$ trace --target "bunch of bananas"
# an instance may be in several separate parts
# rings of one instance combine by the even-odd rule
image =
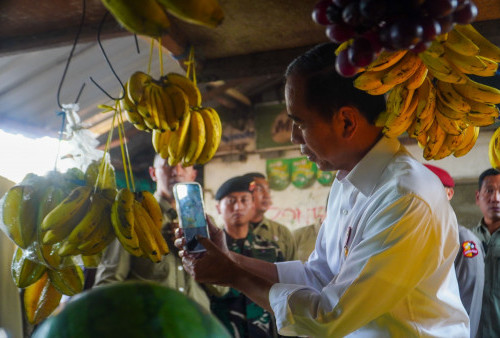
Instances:
[[[190,166],[196,164],[203,164],[209,161],[214,155],[219,146],[222,134],[222,125],[218,113],[212,108],[201,106],[201,95],[197,86],[189,79],[181,74],[169,73],[158,81],[153,80],[148,74],[138,71],[131,75],[127,82],[125,95],[121,102],[122,107],[125,111],[128,120],[138,129],[152,131],[152,143],[155,151],[164,158],[168,158],[169,165],[175,165],[182,162],[183,166]]]
[[[452,154],[457,157],[465,155],[474,145],[478,137],[479,127],[493,124],[499,115],[499,110],[496,104],[500,103],[500,90],[477,82],[469,78],[467,74],[478,76],[492,76],[496,74],[500,60],[500,48],[491,43],[470,25],[456,25],[452,31],[437,38],[427,50],[417,55],[407,50],[385,51],[354,80],[354,86],[373,95],[386,94],[386,110],[377,118],[377,125],[384,127],[383,132],[388,137],[396,137],[407,131],[410,137],[416,138],[423,149],[423,158],[438,160]]]
[[[146,191],[135,193],[126,188],[122,188],[118,192],[111,208],[111,222],[115,232],[116,236],[124,248],[134,256],[148,258],[154,262],[161,262],[162,256],[169,253],[169,248],[161,232],[162,224],[162,212],[157,202],[154,197],[150,192]]]
[[[140,1],[132,0],[101,0],[104,5],[121,25],[132,33],[142,35],[153,37],[160,37],[169,32],[170,26],[170,22],[167,13],[171,14],[187,22],[214,28],[221,24],[224,18],[224,14],[217,0],[144,0]]]

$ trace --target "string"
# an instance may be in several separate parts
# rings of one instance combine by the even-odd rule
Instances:
[[[69,66],[71,60],[78,41],[80,34],[82,30],[85,19],[86,5],[86,0],[82,0],[82,12],[81,21],[72,47],[68,58],[60,81],[59,84],[57,92],[57,102],[59,109],[62,109],[62,105],[60,101],[60,95],[61,91]],[[83,88],[84,87],[82,87],[78,96],[79,97]]]
[[[160,72],[160,76],[163,76],[164,74],[163,65],[162,48],[161,37],[159,37],[158,40],[158,48],[159,54]]]
[[[147,70],[147,74],[151,74],[151,69],[152,59],[154,43],[154,39],[151,39],[150,50],[149,56],[149,60]]]
[[[59,135],[58,147],[57,151],[56,156],[54,167],[54,171],[58,170],[57,169],[60,152],[61,145],[63,134],[65,128],[66,118],[66,114],[64,111],[56,112],[57,116],[62,116],[62,121],[60,130]]]

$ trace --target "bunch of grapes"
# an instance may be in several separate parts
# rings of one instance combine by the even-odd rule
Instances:
[[[326,35],[333,42],[340,43],[353,39],[349,47],[341,51],[336,60],[336,70],[342,75],[347,77],[355,75],[359,68],[369,65],[383,49],[388,50],[408,49],[416,53],[424,51],[438,35],[449,32],[455,23],[462,24],[469,24],[474,20],[478,12],[477,8],[471,0],[320,0],[315,6],[312,13],[313,20],[317,23],[326,26]]]

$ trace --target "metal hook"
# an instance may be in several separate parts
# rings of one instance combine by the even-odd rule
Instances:
[[[70,62],[77,44],[80,34],[82,30],[85,18],[86,6],[86,0],[83,0],[82,11],[82,15],[80,25],[71,50],[64,69],[63,74],[58,87],[57,96],[57,103],[59,108],[62,109],[62,106],[60,100],[60,94],[64,80],[65,80],[66,74],[69,67]],[[77,103],[81,93],[85,85],[85,83],[83,83],[83,84],[78,95],[77,100],[75,103]]]
[[[102,52],[104,57],[108,64],[113,74],[119,82],[121,86],[122,90],[122,92],[119,98],[114,98],[98,84],[97,83],[91,76],[90,80],[109,98],[114,101],[120,100],[124,98],[125,90],[124,86],[122,82],[116,73],[113,67],[112,66],[110,61],[102,45],[100,37],[103,25],[107,16],[108,12],[106,12],[101,21],[99,25],[97,39],[100,48]]]

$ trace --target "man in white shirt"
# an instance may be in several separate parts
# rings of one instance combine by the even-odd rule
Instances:
[[[314,48],[291,63],[286,72],[285,94],[288,116],[293,121],[291,141],[300,146],[302,152],[322,170],[338,170],[329,198],[326,218],[319,232],[315,249],[306,263],[295,261],[276,263],[261,262],[228,251],[220,230],[211,226],[211,239],[200,239],[208,251],[202,255],[192,255],[180,250],[186,270],[198,280],[229,285],[243,292],[261,307],[273,311],[280,334],[319,337],[415,337],[419,336],[446,337],[469,337],[469,319],[461,302],[453,264],[458,248],[457,220],[438,178],[410,155],[397,139],[382,137],[382,129],[374,124],[376,116],[386,108],[382,96],[371,96],[354,88],[351,79],[342,78],[335,71],[335,44],[324,44]],[[183,248],[182,231],[177,231],[176,247]]]

